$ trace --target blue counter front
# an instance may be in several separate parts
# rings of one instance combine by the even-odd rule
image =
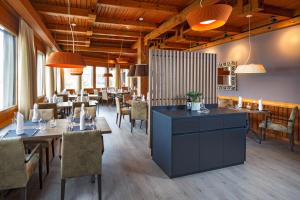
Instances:
[[[202,114],[195,111],[186,111],[183,105],[178,107],[152,107],[152,155],[153,159],[167,175],[171,178],[225,167],[244,163],[246,154],[246,135],[248,127],[247,113],[239,112],[234,110],[218,108],[214,108],[214,106],[208,106],[211,111],[207,114]]]

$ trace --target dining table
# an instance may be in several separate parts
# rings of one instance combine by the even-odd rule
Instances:
[[[27,141],[39,139],[45,139],[62,137],[63,133],[68,131],[68,127],[69,123],[67,119],[56,119],[55,122],[55,126],[51,126],[50,123],[52,122],[47,122],[43,128],[40,128],[40,123],[34,123],[30,121],[25,121],[24,124],[24,129],[36,130],[35,134],[29,135],[19,135],[21,136],[14,135],[7,137],[10,130],[15,130],[15,124],[11,124],[0,130],[0,139],[12,138],[17,137],[21,138],[23,141]],[[96,117],[95,120],[95,129],[100,131],[101,134],[108,134],[112,133],[112,131],[105,118],[103,117]],[[79,126],[79,123],[72,122],[74,126]]]

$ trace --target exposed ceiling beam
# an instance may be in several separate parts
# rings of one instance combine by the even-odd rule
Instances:
[[[146,22],[142,22],[130,20],[114,19],[109,18],[97,17],[95,23],[96,24],[110,24],[122,26],[127,27],[132,26],[136,27],[140,27],[144,29],[151,30],[155,30],[153,29],[157,28],[157,24]]]
[[[93,46],[95,47],[82,47],[76,48],[77,51],[90,52],[95,52],[104,53],[115,54],[119,55],[121,51],[121,48],[115,47],[105,47],[103,46],[99,47]],[[133,57],[136,56],[137,51],[133,49],[129,48],[122,48],[122,55],[133,56]],[[71,50],[71,48],[70,47],[66,47],[65,50]]]
[[[84,59],[87,65],[92,65],[102,67],[107,67],[107,65],[108,67],[107,58],[103,58],[88,56],[83,56]],[[132,61],[134,60],[129,60],[129,63],[125,65],[122,65],[121,68],[129,68],[124,66],[126,66],[134,62]],[[111,67],[114,65],[112,65],[108,66]]]
[[[283,21],[273,24],[262,27],[255,29],[251,30],[251,36],[256,35],[273,31],[280,29],[285,28],[292,26],[299,25],[300,23],[300,17],[296,17],[291,19]],[[230,42],[248,37],[248,32],[244,32],[239,34],[221,39],[198,46],[189,49],[192,51],[203,49],[214,46],[219,45]]]
[[[165,48],[168,49],[177,49],[184,50],[188,48],[189,46],[186,44],[173,43],[167,42],[163,42],[165,43],[162,43],[158,46],[163,49]]]
[[[91,44],[79,43],[74,43],[74,46],[77,47],[89,47],[90,45]],[[72,43],[60,42],[57,43],[60,45],[65,46],[69,46],[71,48],[72,47]]]
[[[93,32],[94,35],[103,35],[118,36],[134,38],[136,38],[140,37],[140,32],[126,31],[117,30],[103,29],[94,29]]]
[[[168,5],[166,5],[159,3],[155,3],[143,2],[136,0],[99,0],[99,4],[103,6],[119,8],[130,8],[141,9],[149,11],[161,11],[175,14],[179,12],[178,11],[177,7]]]
[[[70,27],[69,25],[53,24],[47,24],[48,29],[54,32],[65,33],[71,33]],[[81,26],[75,26],[74,30],[72,31],[75,33],[81,34],[84,35],[89,35],[89,31],[92,31],[88,29],[90,28],[89,27]]]
[[[294,11],[290,9],[286,9],[278,7],[277,7],[270,5],[264,4],[263,6],[263,10],[260,12],[264,13],[269,14],[291,18],[294,16]]]
[[[172,29],[176,26],[186,21],[186,17],[188,13],[195,9],[199,7],[200,1],[201,0],[197,0],[185,8],[178,14],[172,17],[168,20],[162,24],[156,29],[151,32],[145,36],[144,41],[145,44],[147,44],[148,40],[154,39],[155,38],[168,31]],[[208,5],[214,4],[220,1],[218,0],[203,0],[202,3],[203,6]]]
[[[7,1],[25,21],[29,24],[37,35],[41,38],[42,38],[45,43],[55,51],[60,51],[59,47],[56,43],[53,37],[50,32],[45,25],[39,15],[31,4],[29,0],[17,0],[19,1],[13,0],[7,0]]]
[[[96,40],[102,40],[117,41],[122,41],[133,42],[137,41],[137,38],[124,37],[118,36],[97,35],[98,36],[94,35],[96,36],[92,36],[89,38]]]

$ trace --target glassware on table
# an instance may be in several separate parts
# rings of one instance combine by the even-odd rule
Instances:
[[[42,131],[46,129],[47,122],[41,118],[39,120],[39,129]]]
[[[56,126],[56,121],[53,117],[49,122],[50,128],[55,128]]]

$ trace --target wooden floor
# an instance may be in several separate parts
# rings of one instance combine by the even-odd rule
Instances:
[[[103,156],[102,181],[102,199],[107,200],[144,200],[164,199],[177,200],[199,199],[208,200],[212,199],[231,200],[239,199],[246,200],[252,200],[257,199],[266,200],[270,199],[287,200],[300,200],[300,150],[298,146],[295,153],[288,151],[287,144],[274,140],[268,140],[260,145],[249,138],[247,140],[247,159],[246,164],[218,170],[211,171],[173,179],[169,179],[156,164],[152,161],[147,148],[147,138],[145,134],[145,129],[136,128],[133,134],[130,133],[130,125],[127,117],[120,130],[115,123],[115,108],[111,107],[105,107],[100,110],[100,116],[105,116],[113,131],[111,135],[104,135],[105,151]],[[28,194],[30,200],[35,200],[39,199],[48,200],[60,199],[60,161],[56,155],[51,163],[50,174],[45,177],[43,190],[38,190],[38,178],[36,174],[30,182]],[[89,177],[85,177],[68,180],[66,184],[66,199],[78,199],[82,200],[97,199],[97,184],[92,184]],[[8,199],[18,199],[19,192],[16,189],[8,194]]]

